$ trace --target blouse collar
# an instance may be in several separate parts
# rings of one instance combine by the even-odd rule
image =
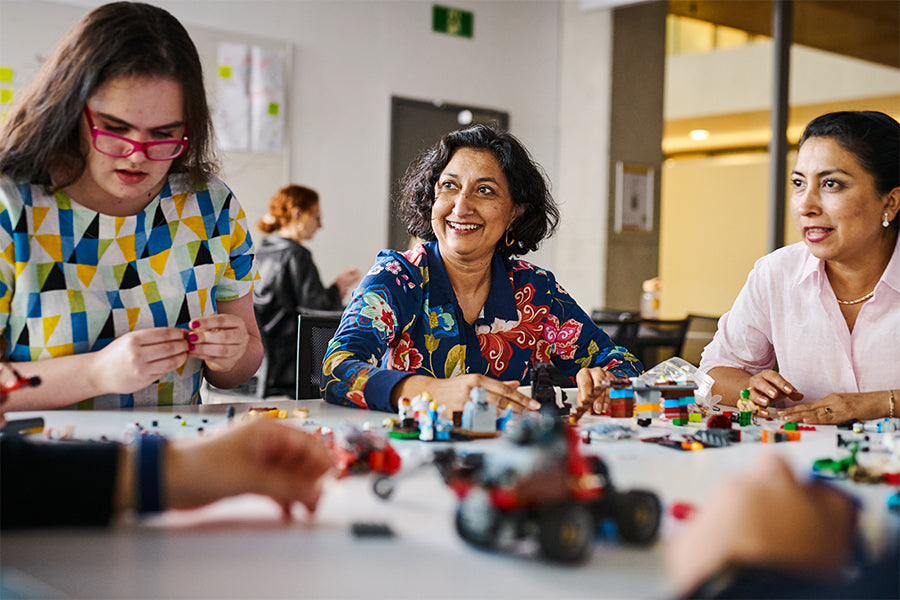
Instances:
[[[483,308],[482,315],[479,319],[491,323],[497,318],[507,321],[514,321],[518,319],[518,315],[511,276],[512,266],[512,259],[504,258],[499,252],[495,252],[491,263],[491,281],[489,294]],[[441,257],[437,240],[424,244],[428,260],[429,270],[429,301],[432,306],[448,304],[459,305],[449,280],[445,265]]]

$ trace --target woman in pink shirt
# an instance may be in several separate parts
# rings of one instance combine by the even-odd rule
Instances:
[[[725,403],[736,404],[742,389],[749,389],[750,399],[767,416],[769,407],[779,407],[779,414],[792,421],[826,424],[900,416],[900,271],[898,232],[900,228],[900,123],[880,112],[839,112],[823,115],[810,122],[801,137],[797,162],[792,174],[791,214],[804,242],[784,247],[758,260],[731,310],[721,317],[715,338],[704,351],[700,369],[714,378],[713,393],[721,394]]]

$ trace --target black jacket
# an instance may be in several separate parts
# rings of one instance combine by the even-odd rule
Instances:
[[[280,394],[293,395],[295,390],[297,343],[297,313],[302,308],[321,310],[338,310],[342,307],[340,291],[335,284],[327,288],[323,286],[309,250],[292,240],[275,235],[263,239],[256,252],[256,258],[260,279],[254,286],[254,307],[267,358],[267,387],[270,394]]]

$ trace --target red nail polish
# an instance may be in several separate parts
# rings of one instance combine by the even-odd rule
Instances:
[[[187,339],[191,342],[195,342],[199,340],[199,336],[194,333],[190,333],[192,334],[189,334]]]
[[[193,320],[192,322],[191,320],[190,327],[191,329],[195,329],[199,327],[200,325],[198,320]]]
[[[190,344],[189,347],[189,351],[193,351],[195,348],[196,347],[192,344]]]

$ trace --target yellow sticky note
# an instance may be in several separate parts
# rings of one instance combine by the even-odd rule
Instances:
[[[280,104],[272,102],[274,103],[269,103],[268,110],[269,115],[277,116],[279,112],[279,105]]]
[[[0,67],[0,82],[7,82],[11,83],[13,80],[13,76],[14,72],[12,67]]]
[[[223,79],[231,79],[232,68],[228,65],[219,65],[219,77]]]
[[[14,90],[7,88],[0,88],[0,104],[7,104],[12,102],[14,95]]]

